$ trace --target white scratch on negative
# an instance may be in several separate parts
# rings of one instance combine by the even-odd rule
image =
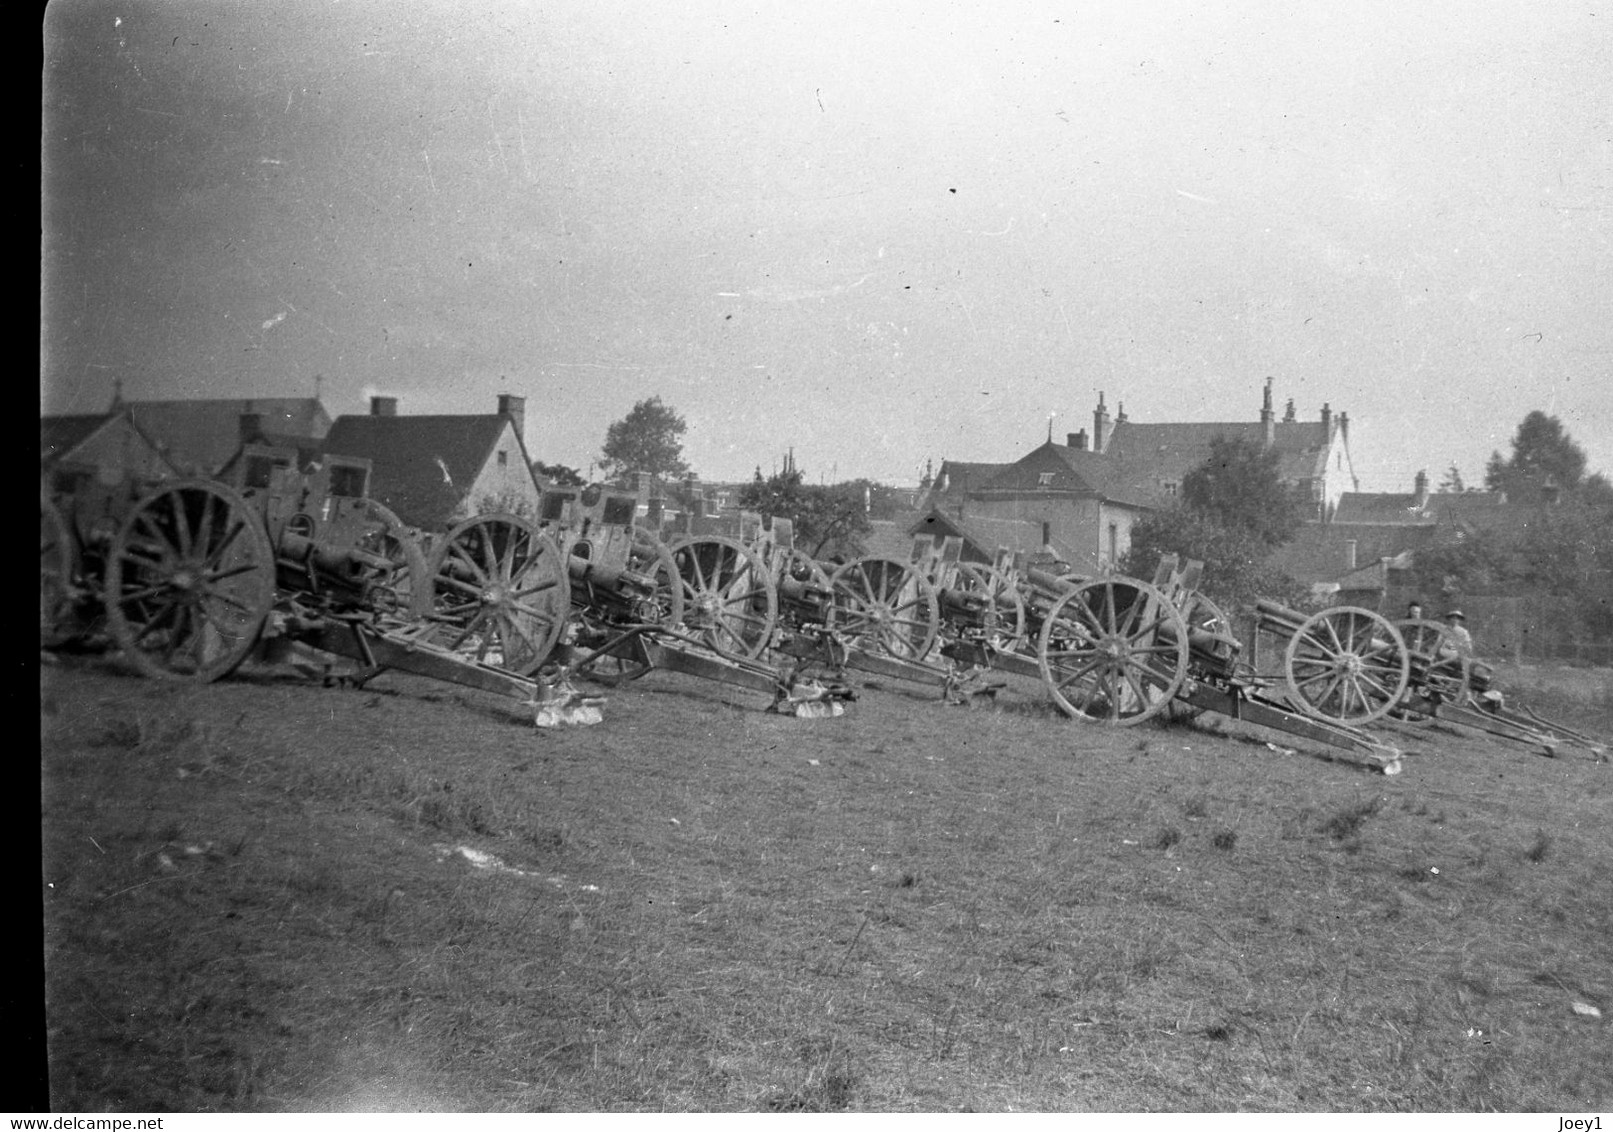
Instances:
[[[1180,189],[1174,190],[1180,195],[1188,199],[1204,203],[1218,203],[1216,200]]]

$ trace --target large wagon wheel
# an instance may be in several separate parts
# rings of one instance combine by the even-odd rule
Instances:
[[[377,613],[410,621],[426,617],[433,609],[432,575],[428,568],[424,551],[402,521],[391,509],[374,500],[365,500],[363,507],[368,526],[358,543],[358,549],[386,559],[391,567],[372,587],[371,596]]]
[[[437,639],[459,653],[525,675],[535,672],[545,661],[559,637],[570,609],[569,581],[564,558],[554,540],[523,518],[509,513],[489,513],[470,518],[450,530],[437,547],[428,570],[432,582],[434,615],[444,626]]]
[[[1401,635],[1412,658],[1410,684],[1440,702],[1464,704],[1470,691],[1472,660],[1458,644],[1446,625],[1428,620],[1412,619],[1397,622],[1395,627]]]
[[[1188,633],[1182,615],[1151,585],[1121,576],[1084,581],[1058,599],[1044,619],[1038,643],[1038,658],[1042,676],[1060,709],[1072,717],[1128,727],[1155,716],[1170,704],[1187,677]]]
[[[769,646],[778,617],[777,591],[766,564],[756,551],[733,539],[717,536],[692,536],[677,540],[670,549],[681,587],[684,625],[712,648],[726,656],[750,660]]]
[[[1327,609],[1307,619],[1292,636],[1286,649],[1285,666],[1289,691],[1297,706],[1307,714],[1336,724],[1361,725],[1383,717],[1402,697],[1409,682],[1410,658],[1404,640],[1390,621],[1364,608],[1344,606]]]
[[[992,645],[1001,651],[1012,651],[1024,644],[1028,623],[1024,599],[1015,580],[999,569],[982,563],[962,563],[957,568],[953,583],[961,591],[981,594],[989,600],[993,618],[987,629]]]
[[[834,599],[831,627],[860,648],[902,659],[918,661],[928,654],[936,641],[940,622],[938,598],[934,585],[911,565],[893,559],[871,556],[852,560],[838,567],[831,576]]]
[[[258,515],[235,490],[208,480],[182,479],[163,484],[139,500],[115,536],[107,558],[104,597],[110,634],[134,665],[150,676],[203,682],[215,680],[234,670],[251,650],[275,601],[275,565],[271,545]]]
[[[73,628],[74,582],[78,567],[76,542],[68,523],[42,486],[41,496],[40,647],[51,648],[64,644],[76,635]]]

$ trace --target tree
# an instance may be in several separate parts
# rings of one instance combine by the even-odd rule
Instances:
[[[771,517],[788,519],[793,524],[796,547],[816,558],[833,543],[850,553],[861,553],[861,537],[871,529],[864,508],[864,491],[861,482],[829,486],[805,484],[802,471],[788,467],[764,480],[758,468],[753,482],[741,490],[738,501],[741,507]]]
[[[1211,516],[1183,505],[1148,515],[1132,527],[1130,548],[1120,564],[1121,573],[1146,580],[1152,578],[1160,558],[1173,553],[1181,560],[1196,559],[1205,564],[1198,588],[1229,612],[1252,607],[1260,597],[1299,607],[1309,599],[1305,587],[1290,575],[1266,562],[1272,548],[1247,529],[1224,526]]]
[[[1463,479],[1457,465],[1453,463],[1448,470],[1438,489],[1440,493],[1461,493],[1466,490]]]
[[[637,402],[626,417],[609,425],[602,452],[601,467],[607,475],[616,476],[635,471],[666,478],[679,478],[690,470],[682,457],[681,438],[687,429],[685,419],[656,396]]]
[[[1511,442],[1512,456],[1504,461],[1499,451],[1493,452],[1486,468],[1486,485],[1490,490],[1506,492],[1510,498],[1521,500],[1539,493],[1549,486],[1571,493],[1581,485],[1587,459],[1584,450],[1569,437],[1558,419],[1535,409],[1524,418]]]
[[[548,464],[541,461],[533,461],[531,466],[534,473],[549,484],[556,486],[582,486],[586,482],[580,471],[567,465],[559,464]]]
[[[1269,550],[1290,540],[1302,522],[1294,494],[1282,483],[1278,470],[1279,456],[1275,449],[1265,449],[1240,438],[1216,437],[1211,443],[1210,454],[1203,463],[1183,477],[1182,497],[1189,509],[1210,518],[1225,529],[1246,531]]]

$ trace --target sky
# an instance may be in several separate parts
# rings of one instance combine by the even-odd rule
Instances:
[[[43,20],[41,413],[103,411],[119,379],[126,398],[320,396],[333,414],[364,412],[373,393],[398,397],[400,413],[491,413],[501,391],[527,397],[526,443],[533,458],[588,470],[611,422],[654,395],[685,417],[684,458],[708,481],[772,472],[789,449],[810,480],[914,483],[932,460],[1003,462],[1091,424],[1098,395],[1136,421],[1256,420],[1266,378],[1303,421],[1345,411],[1362,491],[1408,491],[1419,468],[1438,484],[1453,463],[1470,487],[1531,409],[1556,415],[1598,471],[1613,472],[1613,10],[1602,0],[1361,0],[1345,5],[1266,2],[787,0],[275,0],[56,0]]]

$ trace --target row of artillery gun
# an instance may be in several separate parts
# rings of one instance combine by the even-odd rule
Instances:
[[[225,476],[141,482],[97,476],[41,485],[41,640],[47,650],[113,649],[147,676],[205,682],[227,676],[250,658],[291,658],[328,681],[361,685],[390,670],[415,674],[514,698],[543,726],[601,722],[606,689],[661,669],[765,694],[770,710],[805,718],[840,716],[869,676],[957,705],[990,702],[1015,679],[1039,683],[1066,716],[1113,728],[1210,712],[1328,746],[1331,754],[1396,774],[1404,738],[1430,722],[1483,732],[1550,752],[1576,745],[1603,757],[1606,745],[1582,732],[1505,705],[1489,668],[1465,653],[1436,622],[1395,622],[1357,606],[1304,612],[1260,601],[1247,642],[1236,635],[1232,619],[1199,590],[1200,563],[1163,559],[1152,579],[1061,574],[1002,550],[993,561],[965,561],[961,539],[917,536],[907,560],[876,556],[821,563],[795,545],[790,522],[756,515],[682,517],[674,526],[632,492],[599,484],[546,491],[537,515],[477,514],[440,533],[414,530],[369,495],[369,461],[332,455],[303,468],[291,450],[249,445]]]

